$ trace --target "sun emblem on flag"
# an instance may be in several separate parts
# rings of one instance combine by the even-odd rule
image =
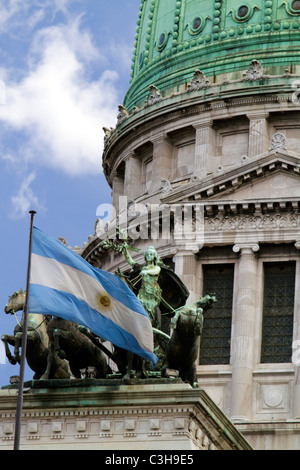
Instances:
[[[112,304],[112,302],[110,296],[105,292],[99,292],[96,296],[96,303],[99,309],[103,311],[106,311],[111,310]]]

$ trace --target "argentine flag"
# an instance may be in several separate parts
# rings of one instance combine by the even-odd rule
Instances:
[[[33,227],[29,300],[29,312],[56,316],[85,326],[98,336],[121,348],[131,351],[155,364],[158,360],[153,351],[153,335],[151,321],[139,300],[122,279],[111,273],[95,268],[80,256],[58,241],[50,237],[38,228]]]

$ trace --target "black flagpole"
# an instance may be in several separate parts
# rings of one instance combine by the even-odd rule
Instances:
[[[28,315],[28,309],[30,280],[31,260],[32,236],[33,222],[34,216],[36,212],[32,210],[28,212],[31,214],[30,229],[29,243],[28,258],[27,277],[26,286],[26,294],[24,307],[23,322],[22,346],[21,355],[20,370],[19,385],[17,401],[16,416],[15,427],[14,446],[14,450],[19,450],[20,444],[21,428],[21,424],[23,401],[24,374],[25,368],[26,357],[27,337]]]

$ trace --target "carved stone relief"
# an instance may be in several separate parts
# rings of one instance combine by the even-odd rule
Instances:
[[[190,92],[203,89],[209,87],[210,83],[208,79],[206,77],[204,73],[199,70],[196,70],[194,74],[194,77],[188,85],[187,87],[187,91]]]
[[[235,231],[239,232],[250,231],[285,229],[296,229],[300,228],[300,213],[279,213],[275,214],[244,215],[228,216],[219,216],[212,218],[205,218],[205,232],[220,232]]]
[[[119,409],[111,417],[111,411],[94,410],[93,413],[82,412],[82,416],[76,417],[77,412],[60,410],[60,420],[55,419],[55,412],[46,413],[34,411],[35,420],[32,420],[29,413],[28,420],[24,418],[25,432],[24,441],[48,441],[48,447],[52,447],[51,440],[65,440],[83,440],[89,443],[113,441],[119,442],[120,439],[125,439],[129,443],[145,434],[154,441],[164,435],[164,439],[181,438],[193,441],[196,448],[204,450],[215,448],[212,440],[208,438],[204,430],[200,429],[198,423],[189,418],[189,412],[193,411],[179,407],[173,408],[160,409],[148,409],[146,414],[137,409],[128,411]],[[0,427],[0,441],[13,441],[14,425],[4,418]]]
[[[282,133],[278,132],[274,134],[271,140],[271,145],[270,149],[272,150],[277,149],[285,149],[286,143],[286,138]]]
[[[275,384],[261,383],[258,384],[258,388],[260,396],[258,411],[260,413],[265,413],[277,411],[278,412],[289,412],[289,402],[288,398],[289,394],[289,383],[279,383]]]
[[[256,60],[252,60],[252,61],[248,70],[248,71],[243,74],[243,77],[244,81],[252,81],[257,80],[263,78],[263,68],[261,64]]]
[[[151,106],[161,101],[162,100],[162,96],[160,92],[156,86],[152,85],[150,85],[149,90],[149,94],[145,102],[145,106]]]
[[[117,120],[117,125],[118,125],[125,121],[129,116],[130,115],[128,111],[124,106],[120,105],[118,105],[119,115],[118,113]]]

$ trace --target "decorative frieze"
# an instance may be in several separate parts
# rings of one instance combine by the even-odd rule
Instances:
[[[124,122],[130,121],[130,125],[134,125],[134,119],[142,119],[144,123],[147,117],[144,113],[140,116],[140,111],[150,107],[160,101],[162,111],[164,105],[169,106],[170,100],[174,101],[175,106],[177,101],[185,116],[202,113],[208,111],[226,109],[236,107],[242,107],[257,104],[267,104],[284,102],[289,103],[291,97],[290,93],[280,94],[278,92],[267,95],[260,95],[242,96],[238,98],[239,92],[233,99],[215,100],[216,96],[222,97],[223,87],[224,84],[232,86],[237,90],[237,87],[241,86],[241,94],[247,81],[256,81],[258,78],[251,80],[248,71],[243,74],[242,78],[235,80],[228,80],[223,73],[222,81],[216,83],[212,83],[207,79],[203,83],[202,79],[194,81],[195,76],[184,89],[163,96],[157,87],[153,85],[150,86],[149,93],[145,101],[141,105],[133,107],[124,120],[120,112],[116,128],[111,128],[103,127],[104,134],[104,145],[108,148],[118,136],[117,132]],[[202,89],[207,90],[207,94],[205,97],[205,102],[201,99],[197,107],[183,106],[182,105],[185,101],[184,95],[190,95],[191,91]],[[299,77],[298,75],[285,72],[280,75],[263,75],[263,80],[275,80],[282,79],[282,86],[286,86],[292,79],[295,83]],[[149,118],[151,118],[151,114],[149,109]],[[173,119],[171,114],[169,118]],[[290,85],[292,89],[292,81]],[[178,110],[178,105],[175,109]]]
[[[146,385],[95,387],[91,385],[91,390],[79,387],[53,390],[28,392],[24,398],[22,422],[21,449],[73,449],[77,444],[82,449],[104,448],[117,450],[140,449],[208,450],[213,448],[218,450],[247,449],[251,448],[242,436],[203,390],[193,388],[177,379],[173,379],[168,383],[160,385],[155,383]],[[0,449],[11,449],[13,444],[15,411],[15,395],[11,396],[10,391],[0,391]]]
[[[257,214],[241,215],[219,215],[215,217],[206,217],[204,225],[205,229],[205,232],[222,232],[231,231],[238,232],[261,231],[271,230],[294,229],[300,229],[300,213],[292,213]]]
[[[193,408],[185,407],[171,407],[153,408],[147,405],[147,409],[142,407],[129,409],[121,408],[94,410],[86,414],[86,419],[74,419],[74,414],[63,410],[60,412],[61,420],[53,420],[52,416],[45,416],[44,412],[35,410],[33,413],[27,413],[28,417],[22,419],[26,426],[26,440],[43,440],[47,439],[54,440],[75,439],[96,441],[97,436],[101,443],[102,438],[106,439],[120,439],[124,438],[131,439],[136,439],[139,433],[139,428],[146,430],[148,435],[154,438],[162,436],[184,436],[188,434],[189,413],[193,413]],[[5,422],[5,418],[1,417],[2,425],[0,425],[0,438],[3,441],[12,441],[14,437],[14,425],[10,422]],[[35,421],[30,421],[31,415],[35,417]],[[184,417],[180,417],[183,413]]]

